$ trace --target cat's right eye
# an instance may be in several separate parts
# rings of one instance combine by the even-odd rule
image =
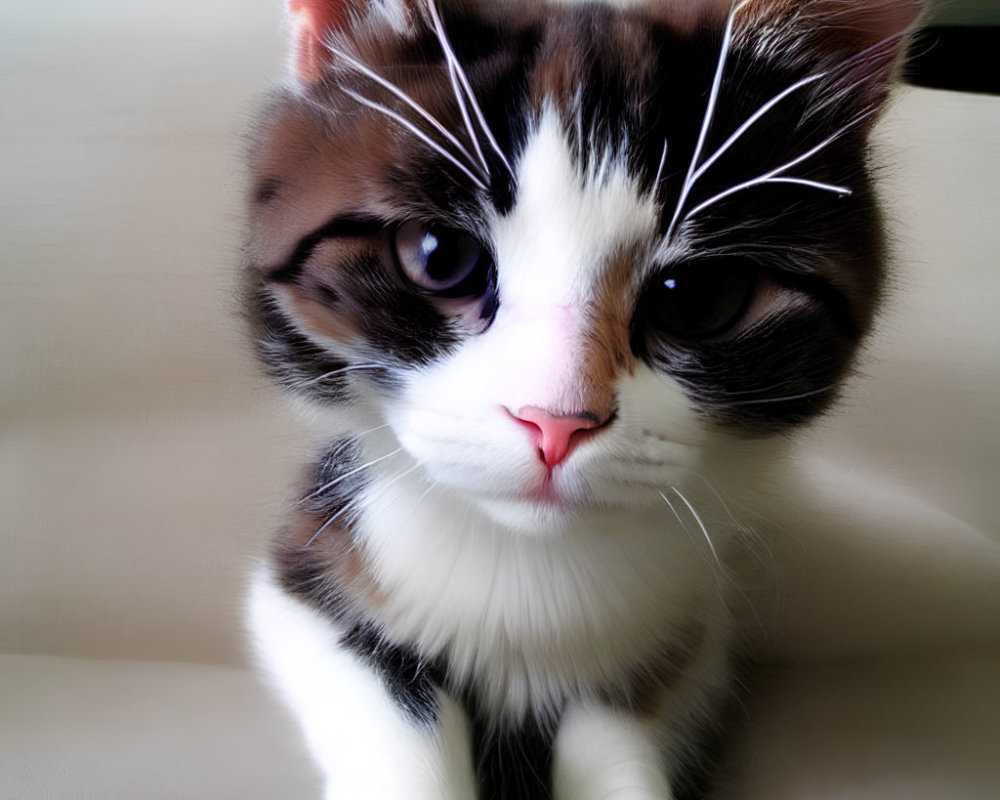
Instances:
[[[689,341],[719,337],[732,329],[744,318],[757,291],[760,279],[759,271],[755,265],[738,260],[728,261],[720,263],[704,262],[676,266],[657,276],[647,290],[645,317],[648,326],[673,339]]]
[[[423,292],[436,298],[453,299],[477,297],[486,292],[492,267],[492,259],[488,250],[479,240],[464,231],[410,220],[396,228],[393,235],[394,255],[400,271]]]

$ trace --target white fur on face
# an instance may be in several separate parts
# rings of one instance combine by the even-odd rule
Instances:
[[[468,340],[457,354],[413,375],[403,395],[390,403],[386,415],[400,442],[435,481],[475,497],[493,516],[518,528],[532,528],[543,516],[553,522],[563,515],[524,502],[545,480],[549,472],[538,459],[534,443],[510,415],[527,405],[566,413],[587,409],[588,398],[581,394],[586,339],[591,318],[603,310],[594,307],[596,288],[611,259],[628,246],[644,253],[655,244],[658,210],[651,196],[641,192],[618,155],[610,152],[582,175],[555,110],[545,109],[517,167],[519,180],[515,208],[493,225],[501,308],[488,332]],[[553,486],[569,506],[633,502],[638,491],[649,502],[658,501],[654,488],[676,482],[685,469],[696,467],[705,430],[676,385],[640,365],[634,375],[623,375],[606,393],[617,398],[619,419],[584,443],[552,475]],[[637,286],[644,264],[638,263],[635,270]],[[636,458],[648,466],[636,470]]]

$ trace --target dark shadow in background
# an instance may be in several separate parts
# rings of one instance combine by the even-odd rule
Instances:
[[[1000,26],[967,27],[963,26],[939,26],[924,29],[918,33],[910,51],[910,58],[904,74],[908,83],[929,88],[992,94],[1000,94]]]

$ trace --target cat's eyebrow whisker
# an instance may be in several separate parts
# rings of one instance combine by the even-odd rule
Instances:
[[[454,55],[439,17],[434,0],[428,0],[428,8],[435,34],[444,54],[450,82],[457,103],[467,132],[475,150],[481,165],[487,177],[491,177],[489,167],[481,148],[478,137],[474,129],[458,76],[457,59]]]
[[[802,155],[758,177],[732,187],[707,200],[687,213],[684,218],[685,221],[730,195],[748,188],[769,183],[790,183],[827,191],[847,197],[853,193],[849,188],[806,179],[783,176],[785,172],[816,155],[842,136],[849,130],[874,113],[874,110],[860,115]]]
[[[689,188],[693,186],[712,165],[758,121],[784,99],[796,91],[825,77],[826,72],[813,75],[797,82],[774,97],[762,106],[741,125],[692,175],[690,179]]]
[[[516,176],[510,163],[492,132],[479,105],[468,79],[454,51],[445,31],[436,7],[435,0],[427,0],[427,6],[434,26],[435,32],[449,65],[449,71],[461,84],[484,135],[512,178]],[[478,149],[477,138],[473,135],[473,141]]]
[[[378,84],[408,105],[429,123],[467,158],[470,165],[474,165],[479,169],[473,157],[459,140],[439,121],[425,108],[395,84],[389,81],[367,66],[329,41],[326,46],[331,53],[343,61],[350,67]],[[488,168],[483,160],[482,167],[485,171],[484,178],[489,176]],[[478,144],[474,143],[478,152]]]
[[[453,155],[404,117],[383,105],[368,99],[350,89],[342,89],[344,93],[362,105],[383,114],[415,135],[429,147],[453,164],[474,182],[477,186],[485,191],[489,189],[481,179]]]
[[[368,462],[343,474],[338,476],[326,484],[320,487],[304,497],[298,502],[301,504],[315,498],[347,479],[384,461],[402,452],[404,448],[400,447],[385,455]]]
[[[719,58],[699,136],[689,168],[679,196],[677,205],[666,235],[665,240],[670,240],[683,209],[692,186],[692,177],[697,167],[714,115],[732,39],[736,15],[749,0],[733,1],[725,29]]]

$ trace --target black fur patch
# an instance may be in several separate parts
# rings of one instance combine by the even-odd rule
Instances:
[[[379,627],[372,623],[359,623],[341,638],[341,644],[359,656],[379,678],[395,702],[413,723],[426,726],[432,725],[437,721],[439,704],[438,693],[441,682],[441,674],[435,666],[421,659],[415,649],[395,644],[385,639]]]
[[[466,698],[466,706],[471,717],[473,732],[473,755],[478,791],[478,800],[552,800],[552,769],[554,726],[530,718],[516,727],[496,727],[481,714],[474,699]]]
[[[380,221],[367,218],[345,217],[337,217],[301,239],[289,259],[282,264],[265,271],[267,280],[274,283],[294,283],[299,276],[306,262],[310,259],[318,245],[327,239],[336,238],[365,238],[377,234],[385,224]]]
[[[302,503],[308,505],[310,513],[320,518],[328,518],[343,513],[349,503],[362,492],[367,482],[364,471],[359,469],[361,462],[360,446],[354,438],[346,437],[333,444],[316,463],[314,468],[313,487]]]

